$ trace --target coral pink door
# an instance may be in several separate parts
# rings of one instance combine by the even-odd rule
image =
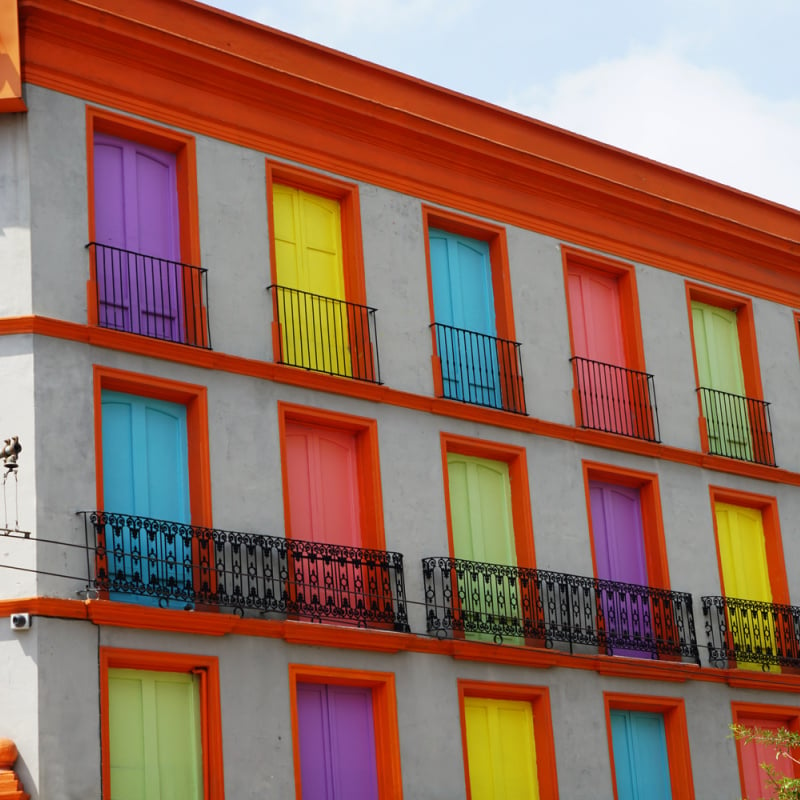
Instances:
[[[755,742],[739,743],[738,749],[741,767],[743,796],[747,798],[772,798],[776,796],[776,789],[771,786],[766,773],[760,766],[764,762],[774,767],[777,777],[795,777],[794,763],[788,758],[775,758],[779,750],[774,745]],[[771,731],[789,727],[789,722],[766,718],[739,716],[738,723],[747,727]]]

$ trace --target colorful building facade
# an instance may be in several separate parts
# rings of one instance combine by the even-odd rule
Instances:
[[[23,452],[6,460],[0,563],[0,608],[12,624],[0,627],[0,735],[15,741],[17,778],[32,798],[393,800],[558,798],[681,799],[759,796],[762,752],[727,738],[731,722],[797,729],[800,655],[800,541],[793,527],[800,514],[799,213],[186,0],[6,0],[0,7],[0,273],[1,438],[19,436]]]

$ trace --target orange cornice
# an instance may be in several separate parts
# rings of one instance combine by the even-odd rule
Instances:
[[[23,612],[42,617],[91,621],[95,625],[211,636],[242,635],[278,639],[297,645],[359,650],[383,653],[417,652],[450,657],[459,660],[543,669],[556,667],[593,671],[601,675],[676,683],[695,681],[727,684],[735,688],[800,693],[800,675],[788,673],[777,674],[733,669],[718,669],[694,664],[586,654],[573,654],[545,648],[510,646],[460,640],[445,640],[419,635],[305,622],[242,618],[237,615],[198,611],[190,612],[102,600],[82,600],[31,597],[0,600],[0,617]]]
[[[34,334],[75,341],[109,349],[152,357],[167,361],[321,391],[487,425],[503,429],[514,430],[677,463],[728,474],[738,475],[772,483],[800,486],[800,473],[613,434],[580,428],[540,419],[404,391],[389,387],[238,356],[148,338],[133,334],[40,316],[0,318],[0,335]]]
[[[417,195],[434,202],[556,236],[612,253],[772,299],[800,294],[798,213],[524,117],[184,0],[20,0],[25,59],[23,76],[27,81],[308,164]]]

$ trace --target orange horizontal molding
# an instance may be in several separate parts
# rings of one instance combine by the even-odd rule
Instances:
[[[548,234],[577,244],[790,305],[800,307],[800,277],[794,249],[799,216],[797,212],[490,105],[193,3],[158,0],[20,0],[25,81],[331,172],[411,194],[448,207]]]
[[[544,669],[556,667],[591,671],[607,676],[666,682],[698,681],[725,684],[735,688],[800,693],[800,674],[754,672],[732,669],[721,669],[693,664],[592,654],[573,654],[553,649],[494,644],[451,639],[445,640],[418,634],[289,620],[275,620],[214,612],[171,610],[105,600],[81,600],[35,597],[0,600],[0,617],[26,612],[36,616],[90,621],[95,625],[213,636],[240,635],[281,639],[291,644],[386,653],[413,652],[450,657],[458,660]]]
[[[17,0],[0,0],[0,113],[7,112],[19,112],[27,110],[22,97],[22,76],[20,54],[20,37],[17,4]]]
[[[266,362],[149,338],[133,334],[40,316],[0,318],[0,335],[37,334],[150,357],[191,366],[266,380],[418,411],[566,441],[689,465],[698,468],[786,485],[800,486],[800,473],[779,468],[750,463],[671,446],[593,430],[589,430],[431,396],[414,394],[382,385],[367,383],[270,362]]]

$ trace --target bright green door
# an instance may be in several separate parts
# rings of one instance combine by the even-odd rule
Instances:
[[[447,456],[454,558],[499,565],[516,566],[516,551],[513,524],[509,471],[507,463],[449,452]],[[479,627],[495,624],[520,625],[520,595],[518,582],[515,578],[490,569],[480,568],[473,571],[466,571],[458,588],[464,616]],[[489,632],[472,636],[482,640],[493,641],[493,635]],[[523,641],[504,636],[504,641]]]
[[[530,703],[522,701],[473,697],[465,697],[464,706],[470,790],[472,800],[539,800],[540,794],[538,784],[533,715]]]
[[[124,669],[112,669],[108,672],[110,793],[111,800],[202,800],[204,793],[203,787],[200,708],[198,678],[192,674]]]
[[[352,375],[347,310],[344,304],[345,294],[340,205],[338,201],[306,192],[292,187],[276,184],[273,188],[274,237],[277,283],[286,289],[279,295],[278,304],[284,362],[292,365],[348,376]]]
[[[706,420],[711,453],[752,461],[752,444],[741,359],[736,311],[692,301],[692,314],[696,359],[700,386],[714,391],[710,393],[702,392],[703,414]]]

